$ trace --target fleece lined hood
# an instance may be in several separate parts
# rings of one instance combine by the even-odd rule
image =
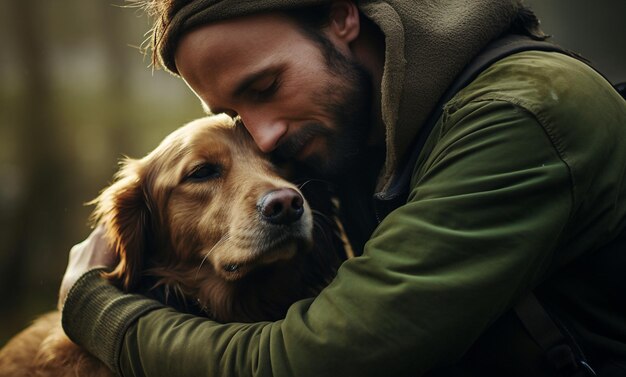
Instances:
[[[386,130],[386,159],[384,169],[380,176],[379,189],[384,190],[389,183],[399,162],[408,151],[411,143],[446,89],[463,68],[485,45],[508,29],[521,6],[520,0],[386,0],[365,0],[356,2],[362,13],[381,29],[385,37],[385,61],[381,89],[381,111]],[[178,41],[183,34],[198,26],[229,18],[267,11],[283,10],[328,3],[328,0],[270,0],[258,1],[236,0],[193,0],[174,15],[157,47],[162,65],[171,72],[177,74],[174,55]]]

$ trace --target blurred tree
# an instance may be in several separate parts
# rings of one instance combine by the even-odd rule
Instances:
[[[126,109],[129,103],[130,77],[127,72],[132,65],[129,55],[129,48],[127,44],[121,42],[128,38],[128,30],[117,22],[121,8],[112,6],[107,2],[98,2],[97,7],[102,16],[98,26],[99,36],[103,39],[106,75],[107,79],[106,86],[103,91],[103,96],[109,100],[103,104],[108,107],[105,114],[109,141],[117,142],[118,149],[125,151],[131,150],[130,140],[128,131],[129,127]],[[111,25],[119,25],[112,28]]]
[[[538,16],[544,29],[556,43],[579,53],[591,61],[597,69],[614,82],[626,82],[626,0],[605,0],[597,2],[585,0],[525,0],[532,8]]]
[[[62,222],[54,220],[57,215],[63,212],[62,201],[49,199],[64,197],[65,183],[62,172],[67,170],[69,161],[57,134],[57,118],[54,109],[52,86],[48,74],[47,52],[49,47],[44,41],[40,32],[40,26],[43,22],[41,13],[34,11],[33,0],[11,1],[8,8],[14,21],[16,44],[15,58],[19,69],[19,77],[22,89],[21,95],[29,100],[20,102],[16,110],[18,127],[16,134],[17,149],[21,152],[16,162],[22,178],[22,191],[16,206],[16,215],[3,240],[8,254],[3,257],[0,273],[0,297],[12,297],[12,305],[4,305],[0,306],[3,315],[21,305],[23,300],[29,296],[25,292],[33,282],[37,282],[32,271],[32,266],[26,269],[26,264],[38,265],[36,251],[42,244],[55,244],[54,240],[63,230]],[[50,291],[44,285],[42,291]]]

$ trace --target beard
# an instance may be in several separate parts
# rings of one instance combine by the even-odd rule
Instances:
[[[312,154],[300,162],[319,176],[328,179],[342,175],[355,165],[366,146],[368,137],[371,131],[371,112],[372,91],[371,76],[364,67],[340,53],[330,41],[319,41],[321,45],[321,50],[326,59],[327,71],[332,79],[320,90],[312,93],[312,101],[327,113],[331,124],[327,125],[315,122],[306,123],[273,151],[273,157],[279,161],[293,161],[298,153],[306,144],[314,139],[320,139],[325,141],[325,149]]]

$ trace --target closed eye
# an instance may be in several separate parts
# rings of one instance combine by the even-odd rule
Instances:
[[[250,95],[254,101],[262,101],[270,99],[276,92],[278,90],[280,83],[279,79],[275,77],[270,80],[272,81],[262,81],[258,89],[253,87],[252,87],[250,91]]]
[[[220,177],[222,173],[222,166],[217,164],[203,163],[205,164],[200,164],[193,168],[190,173],[185,176],[184,181],[193,183],[202,182]]]

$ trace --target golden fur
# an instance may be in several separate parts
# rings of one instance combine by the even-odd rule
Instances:
[[[172,133],[153,151],[141,160],[127,159],[116,176],[116,180],[95,201],[94,221],[103,225],[120,261],[106,277],[123,290],[144,293],[186,311],[202,314],[221,322],[273,320],[283,317],[289,305],[297,300],[315,295],[332,279],[341,260],[341,242],[334,236],[337,229],[330,216],[311,210],[306,201],[300,202],[298,188],[281,177],[276,168],[258,150],[243,128],[227,116],[213,116],[194,121]],[[55,312],[42,317],[10,341],[0,352],[0,376],[110,376],[111,371],[68,339],[61,328],[59,314]],[[277,195],[300,211],[286,220],[274,218],[275,212],[282,216],[283,207],[269,208],[267,202],[274,204]]]

